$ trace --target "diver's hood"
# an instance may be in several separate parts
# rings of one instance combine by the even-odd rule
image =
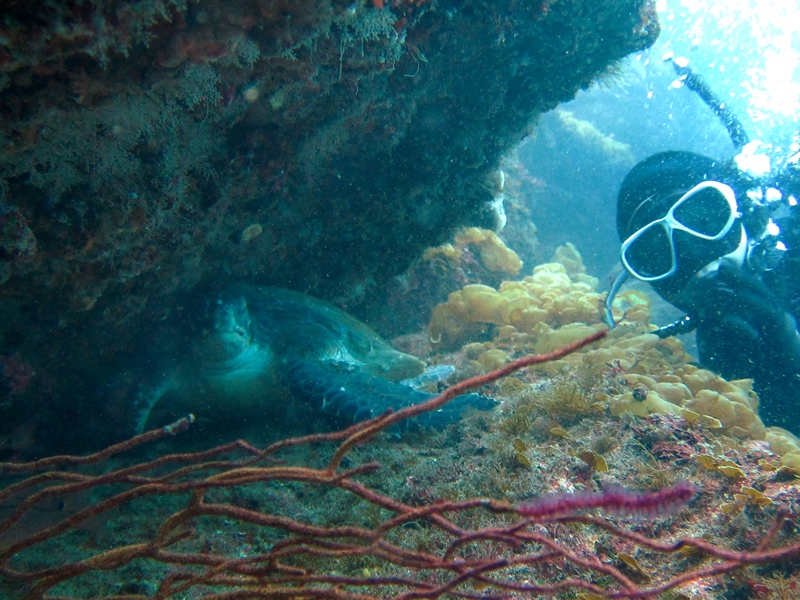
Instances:
[[[699,183],[708,180],[728,181],[731,177],[731,169],[725,167],[713,159],[695,153],[680,151],[666,151],[651,156],[637,164],[625,177],[618,196],[617,211],[617,230],[621,243],[639,228],[664,215],[672,204],[684,193]]]
[[[617,231],[622,242],[645,225],[664,217],[670,209],[685,193],[704,181],[719,181],[731,186],[737,198],[744,194],[748,184],[737,170],[705,156],[689,152],[669,151],[656,154],[638,163],[628,174],[622,184],[618,198],[617,215]],[[669,302],[680,306],[679,298],[683,289],[694,277],[707,275],[715,263],[725,257],[729,257],[733,260],[743,260],[747,247],[747,238],[741,222],[736,221],[728,234],[718,240],[705,240],[683,231],[674,231],[672,235],[674,246],[676,270],[671,276],[650,283],[655,290]],[[659,249],[653,251],[655,256]]]

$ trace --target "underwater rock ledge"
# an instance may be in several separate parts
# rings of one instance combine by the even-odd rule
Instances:
[[[172,316],[190,290],[244,280],[299,289],[342,303],[358,301],[462,224],[491,225],[489,176],[501,156],[530,132],[538,115],[575,95],[623,56],[653,44],[659,29],[652,0],[439,1],[343,2],[339,0],[164,2],[141,1],[40,5],[10,2],[0,25],[0,142],[0,305],[2,354],[18,353],[47,382],[48,397],[26,405],[25,412],[61,410],[65,419],[80,409],[75,398],[94,386],[85,365],[104,367]]]

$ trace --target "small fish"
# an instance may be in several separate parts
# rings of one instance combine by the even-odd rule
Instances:
[[[435,365],[428,368],[421,374],[413,378],[405,379],[398,383],[419,390],[425,389],[428,385],[443,381],[455,372],[455,367],[450,365]]]

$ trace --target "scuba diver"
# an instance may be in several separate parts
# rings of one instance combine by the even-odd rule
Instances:
[[[621,244],[621,259],[625,269],[613,284],[606,303],[608,323],[613,327],[610,311],[614,296],[629,275],[649,283],[660,296],[686,314],[681,320],[654,331],[662,338],[695,330],[700,363],[727,379],[752,378],[761,402],[759,413],[766,425],[775,425],[800,435],[800,259],[800,152],[788,159],[776,173],[769,173],[767,157],[754,151],[760,142],[751,142],[740,122],[681,58],[673,62],[680,79],[703,99],[722,120],[738,153],[734,161],[720,161],[692,152],[672,151],[658,153],[637,164],[624,179],[617,200],[617,229]]]

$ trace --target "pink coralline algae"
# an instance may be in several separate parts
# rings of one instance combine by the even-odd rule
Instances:
[[[15,259],[24,259],[33,257],[37,251],[37,241],[25,218],[16,209],[3,212],[0,206],[0,256]]]
[[[33,367],[28,363],[22,360],[20,356],[16,354],[10,355],[0,355],[0,385],[6,387],[9,391],[9,395],[17,395],[21,394],[26,390],[35,373]]]

